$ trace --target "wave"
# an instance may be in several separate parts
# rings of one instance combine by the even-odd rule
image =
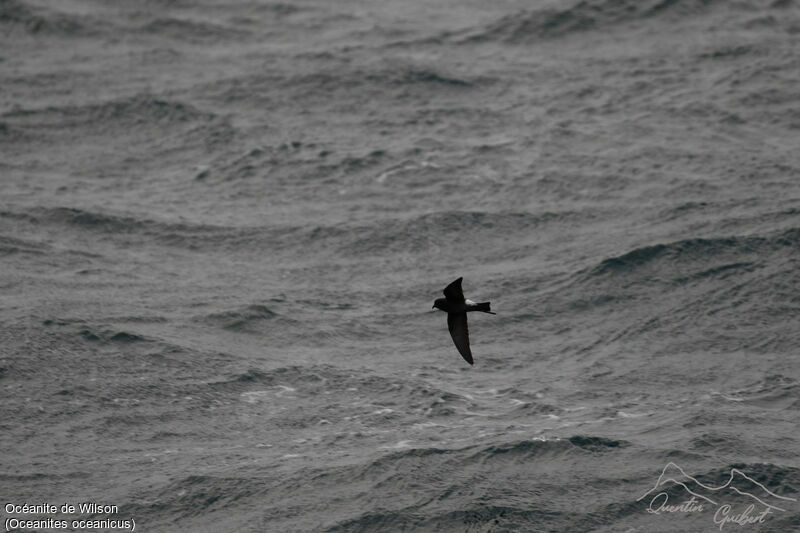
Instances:
[[[406,509],[374,511],[364,513],[355,518],[342,520],[324,529],[325,532],[333,533],[346,531],[351,532],[390,531],[503,531],[534,530],[528,529],[544,522],[551,523],[567,513],[539,509],[524,505],[493,505],[479,502],[454,510],[443,509],[435,511],[427,510],[423,511],[414,506]]]
[[[221,226],[202,224],[178,223],[69,207],[35,207],[21,211],[11,209],[0,211],[0,217],[23,221],[36,226],[53,226],[64,229],[74,229],[96,233],[111,239],[124,239],[127,243],[134,237],[157,244],[193,249],[209,247],[229,249],[241,246],[249,247],[261,241],[265,244],[274,244],[274,239],[283,234],[292,232],[292,229],[283,230],[272,228]]]
[[[715,258],[733,258],[750,257],[757,258],[763,254],[778,251],[790,251],[800,243],[800,228],[792,228],[765,237],[756,235],[709,238],[697,238],[680,240],[665,244],[649,245],[634,249],[624,254],[603,260],[589,272],[589,276],[626,275],[648,268],[657,269],[661,266],[695,262],[706,264]],[[734,261],[693,273],[691,277],[721,277],[731,270],[746,270],[754,268],[756,261]],[[678,276],[678,280],[689,279]]]
[[[85,479],[93,477],[93,473],[89,471],[59,471],[49,470],[45,472],[9,473],[0,473],[0,480],[7,481],[13,481],[29,483],[33,481],[42,480],[63,480],[67,481],[71,479]]]
[[[784,230],[761,234],[686,239],[637,247],[567,274],[550,288],[547,293],[536,297],[552,316],[560,314],[572,321],[577,313],[600,324],[616,323],[598,343],[621,342],[640,342],[646,338],[650,346],[660,346],[661,353],[740,353],[743,348],[750,353],[789,353],[798,335],[787,334],[797,297],[793,290],[794,264],[800,238],[798,227]],[[774,405],[783,405],[789,399],[776,399]]]
[[[155,503],[140,503],[126,506],[133,514],[137,508],[142,510],[138,514],[145,514],[149,516],[160,517],[169,522],[174,522],[176,515],[183,518],[194,516],[198,512],[207,512],[232,508],[237,501],[257,497],[266,493],[276,485],[269,477],[262,478],[252,474],[247,477],[206,475],[191,475],[171,482],[162,488],[160,492],[153,495]]]
[[[656,454],[656,458],[663,463],[676,462],[688,463],[693,462],[698,462],[706,458],[705,454],[693,452],[688,450],[677,449],[673,448],[674,449],[661,450]]]
[[[249,227],[221,226],[170,222],[68,207],[40,207],[22,211],[6,210],[0,212],[0,216],[24,221],[36,225],[52,225],[99,233],[110,239],[123,239],[127,244],[135,237],[157,244],[199,250],[267,249],[301,253],[305,256],[314,253],[328,254],[335,253],[350,257],[361,257],[394,252],[437,250],[460,246],[460,236],[467,233],[477,242],[488,242],[504,246],[510,239],[518,239],[516,246],[523,247],[526,239],[535,237],[534,230],[545,225],[566,223],[582,215],[573,212],[553,213],[454,211],[430,213],[404,218],[385,218],[373,224],[345,223],[326,225],[257,226]]]
[[[700,453],[729,453],[731,454],[758,453],[754,447],[748,445],[747,442],[735,435],[724,433],[712,433],[706,432],[692,438],[690,442],[690,449]],[[690,420],[684,423],[685,428],[695,426],[702,428],[711,426],[713,422],[719,424],[719,418],[713,418],[713,421],[704,416],[692,416]]]
[[[395,401],[412,406],[427,406],[438,400],[453,403],[469,401],[465,396],[451,392],[430,384],[413,379],[391,378],[376,374],[368,369],[357,369],[347,370],[323,364],[307,366],[294,365],[267,369],[252,368],[224,379],[204,384],[213,388],[233,388],[269,386],[289,386],[297,390],[298,394],[308,395],[357,392],[361,396],[383,399],[383,403],[388,404]]]
[[[196,319],[210,325],[236,331],[249,332],[258,332],[260,325],[264,322],[274,318],[278,315],[267,307],[259,304],[253,304],[222,312],[212,313]]]
[[[523,440],[485,446],[477,445],[459,449],[440,448],[436,447],[426,448],[412,448],[388,454],[376,460],[367,467],[365,471],[372,469],[383,470],[390,465],[397,469],[397,464],[411,459],[415,460],[421,457],[432,456],[448,456],[457,460],[461,467],[477,464],[484,464],[500,460],[524,460],[543,455],[559,455],[588,452],[593,453],[611,453],[616,449],[630,446],[629,442],[622,440],[615,440],[597,436],[578,435],[563,439],[533,440]]]
[[[342,70],[323,72],[316,72],[292,76],[282,81],[288,88],[307,87],[312,93],[321,96],[327,92],[344,89],[350,91],[357,87],[395,89],[404,90],[412,86],[417,86],[429,91],[439,88],[446,89],[469,89],[495,80],[485,77],[471,78],[456,75],[442,71],[431,66],[424,66],[397,64],[382,68],[368,69],[358,68],[351,70]]]
[[[778,374],[766,376],[766,377],[744,388],[725,394],[725,398],[734,401],[769,409],[788,409],[795,410],[800,409],[800,382],[793,378]]]
[[[30,141],[32,137],[29,135],[22,129],[11,125],[6,122],[0,121],[0,143],[21,143]]]
[[[577,435],[566,439],[538,440],[539,441],[526,440],[500,445],[494,445],[484,448],[470,457],[482,463],[490,462],[497,459],[525,459],[541,455],[557,455],[574,453],[578,450],[600,453],[617,448],[625,447],[629,445],[628,441],[612,440],[601,437]]]
[[[260,228],[241,228],[229,226],[217,226],[202,224],[176,223],[83,209],[67,207],[35,207],[21,211],[12,209],[0,211],[0,218],[7,218],[25,222],[37,226],[54,226],[58,228],[93,232],[112,238],[123,238],[128,242],[135,236],[155,243],[192,249],[208,246],[250,244],[262,234]]]
[[[705,52],[698,55],[698,59],[709,59],[718,60],[737,59],[744,56],[763,56],[768,54],[769,50],[765,47],[761,47],[751,44],[739,44],[735,45],[714,47],[716,48],[711,52]]]
[[[200,121],[209,121],[215,118],[214,114],[202,111],[189,104],[178,101],[163,100],[150,94],[140,94],[129,97],[100,103],[74,106],[52,106],[36,109],[15,109],[4,113],[2,117],[15,128],[29,130],[45,129],[48,133],[61,128],[72,132],[75,128],[92,126],[104,132],[118,128],[127,129],[156,125],[160,127],[172,124],[182,124]]]
[[[653,263],[666,260],[696,259],[716,255],[729,250],[734,250],[745,244],[734,238],[720,238],[716,239],[691,239],[678,241],[667,244],[658,244],[637,248],[622,255],[609,258],[604,260],[592,270],[592,275],[625,274]]]
[[[0,235],[0,255],[23,254],[43,255],[49,253],[51,249],[51,246],[39,242],[12,237]]]
[[[309,69],[302,64],[290,71],[276,70],[265,73],[241,75],[203,85],[204,92],[213,94],[215,99],[225,103],[234,103],[238,106],[246,102],[256,106],[276,105],[275,92],[283,90],[292,96],[294,102],[303,101],[311,103],[328,103],[333,99],[340,98],[344,101],[360,100],[371,97],[384,99],[394,94],[402,98],[408,98],[411,93],[423,93],[427,99],[440,94],[457,99],[461,94],[470,99],[473,92],[495,84],[498,78],[485,75],[477,75],[427,63],[418,64],[405,61],[388,60],[383,63],[367,66],[342,63],[334,67]]]
[[[90,327],[83,327],[77,333],[84,339],[91,342],[112,343],[116,343],[127,344],[145,341],[150,341],[146,337],[126,331],[118,331],[106,329],[102,330]]]
[[[84,17],[60,12],[52,8],[32,7],[19,0],[1,0],[0,5],[0,27],[5,27],[6,34],[16,29],[38,37],[51,35],[61,37],[80,37],[100,34],[97,27],[107,27],[107,24],[100,25],[96,22]]]
[[[594,436],[575,436],[569,439],[539,441],[523,440],[490,445],[478,445],[455,449],[435,447],[409,449],[390,453],[361,466],[354,465],[326,473],[327,482],[332,484],[344,479],[368,484],[376,491],[391,490],[408,483],[408,472],[414,472],[414,482],[427,484],[423,498],[395,500],[390,508],[367,511],[331,524],[325,531],[370,531],[378,529],[407,529],[412,525],[417,529],[459,531],[482,530],[485,526],[513,530],[529,530],[532,524],[540,524],[545,521],[554,528],[562,521],[573,521],[579,517],[540,507],[537,498],[520,497],[514,489],[522,464],[547,464],[556,469],[559,462],[569,463],[589,453],[611,453],[628,443]],[[600,511],[604,516],[585,516],[585,520],[596,525],[620,513]],[[504,480],[503,487],[484,483],[488,467],[496,478]],[[624,502],[622,514],[636,512],[633,502]],[[562,491],[566,488],[555,481],[551,487],[555,491]]]
[[[520,464],[542,465],[548,472],[538,489],[556,496],[575,491],[591,494],[593,483],[602,483],[602,490],[608,490],[606,478],[573,480],[557,473],[568,471],[578,457],[595,464],[597,453],[612,454],[627,443],[596,436],[575,436],[570,439],[547,441],[517,441],[452,449],[435,446],[397,451],[361,462],[304,464],[284,471],[277,479],[272,465],[255,466],[246,473],[185,475],[142,493],[125,509],[129,514],[147,515],[153,524],[171,522],[180,517],[252,507],[254,501],[269,502],[259,507],[258,519],[269,517],[271,525],[280,528],[291,521],[291,529],[301,528],[305,531],[362,531],[429,530],[462,531],[505,530],[526,531],[546,522],[551,529],[570,530],[576,527],[586,530],[642,510],[624,489],[621,503],[592,506],[581,513],[563,512],[531,495],[524,478],[539,471],[522,469]],[[309,514],[305,498],[318,498],[320,494],[327,495],[319,504],[328,509],[323,520],[313,512],[307,522],[301,517]],[[553,454],[553,462],[538,461],[540,454]]]
[[[425,497],[417,499],[398,498],[390,507],[359,512],[353,517],[340,519],[327,527],[325,531],[369,531],[377,529],[473,530],[495,529],[528,530],[532,525],[546,522],[552,530],[588,530],[603,525],[618,523],[623,518],[641,514],[643,505],[630,495],[647,489],[647,485],[655,480],[615,480],[614,487],[620,490],[617,501],[607,501],[588,507],[580,513],[561,513],[549,507],[541,507],[537,498],[520,497],[515,490],[515,477],[512,471],[495,470],[502,465],[491,465],[497,475],[505,474],[503,488],[482,483],[485,464],[474,467],[464,461],[463,450],[430,449],[408,450],[386,456],[363,471],[354,471],[356,466],[329,470],[313,479],[333,486],[342,479],[354,479],[371,484],[375,492],[399,486],[408,481],[401,472],[416,471],[415,481],[428,481]],[[699,481],[709,487],[734,486],[726,494],[726,498],[738,498],[739,491],[754,495],[773,503],[786,503],[785,498],[797,498],[792,486],[800,470],[769,464],[732,464],[697,475]],[[605,490],[609,488],[606,479],[583,480],[579,483],[556,477],[542,487],[553,494],[562,491],[582,491],[587,494],[597,490],[597,483]],[[486,448],[516,454],[506,468],[519,470],[518,461],[537,460],[530,454],[548,448],[546,444],[520,442]],[[714,496],[717,492],[705,490],[687,478],[687,482],[697,490]],[[446,471],[452,483],[447,483],[439,476]],[[669,492],[677,490],[673,484],[660,489]],[[594,443],[602,438],[588,437]],[[549,468],[559,469],[549,462]],[[742,494],[741,499],[751,498]]]
[[[317,243],[351,256],[377,255],[398,252],[418,252],[428,250],[440,250],[460,246],[462,236],[468,234],[473,242],[490,243],[500,246],[515,238],[519,238],[518,247],[524,245],[526,237],[533,238],[533,230],[544,225],[562,222],[578,215],[571,213],[549,213],[503,212],[497,213],[474,211],[446,211],[419,215],[409,218],[396,218],[384,219],[370,225],[341,225],[315,228],[304,235],[310,244]]]
[[[234,28],[204,21],[165,17],[156,19],[140,27],[138,31],[146,34],[196,43],[211,43],[226,39],[246,37],[250,33],[238,28]]]
[[[627,22],[669,16],[695,16],[708,11],[715,5],[724,2],[709,0],[583,0],[566,7],[532,9],[505,16],[479,29],[467,33],[461,42],[499,41],[511,44],[522,44],[596,30],[606,30]]]

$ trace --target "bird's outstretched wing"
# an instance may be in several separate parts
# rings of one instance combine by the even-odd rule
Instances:
[[[464,297],[461,285],[463,277],[459,277],[445,288],[443,292],[447,300],[455,302],[464,302]]]
[[[473,360],[469,343],[469,338],[466,313],[448,313],[448,328],[455,345],[462,356],[470,365],[473,365]],[[460,290],[460,277],[458,281]]]

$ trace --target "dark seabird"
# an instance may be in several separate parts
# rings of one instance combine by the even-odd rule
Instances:
[[[462,357],[472,366],[473,360],[470,347],[466,312],[480,311],[492,314],[497,314],[490,311],[490,302],[476,303],[464,297],[461,285],[463,277],[460,277],[446,287],[443,292],[446,298],[436,299],[432,308],[437,308],[448,313],[448,327],[454,343]]]

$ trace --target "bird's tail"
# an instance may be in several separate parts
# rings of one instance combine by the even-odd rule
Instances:
[[[490,302],[485,302],[481,303],[477,303],[475,308],[479,311],[485,312],[491,314],[497,314],[490,310]]]

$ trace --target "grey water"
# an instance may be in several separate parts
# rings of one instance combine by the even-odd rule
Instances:
[[[800,2],[786,0],[382,1],[149,0],[145,2],[2,0],[0,6],[0,515],[3,521],[60,518],[74,531],[130,531],[123,519],[148,532],[369,532],[800,531],[800,286]],[[475,367],[463,362],[448,334],[445,316],[430,309],[446,285],[462,275],[467,298],[491,302],[496,316],[472,313],[468,321]],[[24,512],[16,506],[68,503],[118,506],[68,512]],[[45,523],[11,523],[10,531],[50,530]],[[97,522],[73,528],[73,518]]]

